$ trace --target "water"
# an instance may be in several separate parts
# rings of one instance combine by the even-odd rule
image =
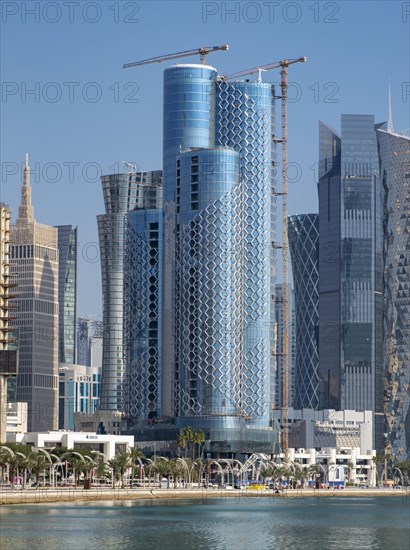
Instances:
[[[290,549],[311,550],[380,550],[410,550],[410,499],[405,497],[389,497],[289,498],[264,499],[242,497],[237,499],[220,498],[203,500],[178,500],[111,502],[100,502],[96,504],[18,505],[1,507],[0,538],[2,550],[24,550],[28,548],[54,550],[98,549],[105,550],[129,549],[160,550],[242,550]]]

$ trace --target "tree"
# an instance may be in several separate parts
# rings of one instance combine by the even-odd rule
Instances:
[[[199,458],[201,455],[201,447],[205,442],[205,434],[203,430],[196,430],[198,431],[194,431],[192,439],[193,444],[198,446],[197,447],[197,457]]]
[[[384,455],[380,453],[376,453],[376,455],[372,457],[372,460],[376,467],[377,476],[379,484],[381,483],[381,470],[383,466],[385,463],[385,457]]]
[[[114,456],[113,458],[109,460],[107,464],[111,468],[112,472],[112,488],[114,489],[115,487],[115,483],[119,480],[120,474],[119,465],[117,456]]]
[[[37,486],[40,486],[40,473],[45,471],[49,467],[49,463],[44,455],[41,453],[33,451],[28,457],[30,471],[34,474],[36,480]]]
[[[120,453],[116,455],[115,454],[115,458],[116,464],[121,481],[121,489],[124,489],[124,477],[127,471],[131,464],[130,456],[129,453]]]
[[[135,469],[139,467],[141,468],[142,462],[142,460],[146,458],[143,452],[135,447],[131,448],[131,449],[129,453],[131,472],[131,484],[133,483],[134,479]]]
[[[168,462],[168,474],[170,481],[172,478],[173,485],[175,489],[181,477],[182,473],[182,468],[181,464],[177,461],[176,460],[172,460]]]
[[[163,458],[159,457],[157,458],[156,458],[154,462],[153,467],[154,472],[158,475],[158,481],[161,483],[162,478],[167,474],[169,473],[169,465],[168,461]]]

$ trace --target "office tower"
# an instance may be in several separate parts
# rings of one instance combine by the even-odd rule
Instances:
[[[319,303],[319,276],[318,272],[319,222],[317,214],[301,214],[288,217],[289,244],[294,285],[295,331],[296,349],[294,408],[299,409],[307,408],[317,409],[319,405],[318,357]]]
[[[243,254],[243,280],[242,297],[244,306],[242,335],[243,341],[243,378],[245,387],[243,399],[244,413],[252,426],[266,426],[269,420],[272,403],[271,382],[275,365],[274,346],[274,296],[275,271],[273,243],[275,239],[275,164],[274,87],[268,83],[243,81],[227,82],[220,80],[217,84],[216,113],[216,144],[233,148],[240,155],[240,174],[243,210],[243,231],[241,247]]]
[[[155,419],[161,417],[162,307],[162,234],[163,224],[162,201],[162,186],[159,178],[155,185],[143,185],[139,187],[140,200],[135,209],[129,212],[126,219],[124,269],[124,353],[125,361],[124,406],[125,415],[129,425],[134,425],[149,419]]]
[[[98,410],[100,388],[101,368],[65,363],[60,363],[59,368],[59,429],[71,430],[75,430],[74,419],[74,413],[81,413],[93,415]]]
[[[28,431],[44,431],[56,429],[58,425],[58,240],[57,228],[40,224],[35,221],[31,199],[30,170],[26,159],[19,211],[16,223],[10,227],[10,270],[16,274],[14,280],[17,284],[15,293],[16,297],[11,301],[15,307],[13,327],[17,333],[19,352],[19,369],[17,383],[17,400],[28,402]]]
[[[378,176],[378,157],[374,119],[373,115],[342,115],[340,137],[330,128],[321,122],[319,128],[319,365],[319,408],[326,408],[381,411],[382,329],[381,201],[380,184]]]
[[[163,144],[163,161],[164,237],[163,278],[164,282],[163,295],[163,349],[168,351],[163,357],[162,380],[162,401],[163,415],[174,416],[178,414],[179,406],[177,399],[178,371],[179,366],[175,364],[176,357],[175,296],[175,261],[176,251],[175,247],[176,219],[176,156],[190,147],[205,148],[214,146],[215,91],[216,71],[213,67],[187,64],[171,67],[164,71]]]
[[[79,318],[77,324],[77,336],[76,340],[77,360],[77,364],[81,365],[98,367],[102,367],[102,352],[103,330],[103,325],[102,321],[93,320],[85,318]]]
[[[204,65],[178,65],[165,70],[164,77],[164,231],[163,350],[162,411],[164,415],[177,416],[177,428],[189,425],[207,430],[209,439],[220,438],[220,450],[234,449],[234,440],[248,438],[272,440],[272,436],[260,433],[270,425],[273,324],[272,320],[273,240],[273,163],[274,159],[273,130],[273,86],[259,82],[225,82],[218,78],[215,68]]]
[[[124,371],[123,348],[123,283],[124,233],[125,217],[128,211],[133,209],[139,201],[139,187],[143,184],[155,183],[161,180],[161,171],[116,174],[102,176],[102,184],[106,214],[97,217],[101,260],[103,306],[103,343],[102,382],[100,408],[104,410],[123,410],[123,385]]]
[[[275,352],[276,358],[275,388],[273,401],[276,410],[283,407],[283,309],[283,284],[275,284],[275,303],[276,341],[276,348]],[[289,309],[291,313],[289,320],[288,333],[288,390],[288,403],[289,407],[294,406],[295,390],[296,347],[295,334],[295,311],[294,292],[291,285],[288,283],[288,299]]]
[[[377,133],[380,161],[380,173],[384,194],[384,245],[383,250],[384,262],[384,312],[383,323],[384,345],[383,355],[384,365],[385,410],[387,423],[387,434],[386,449],[396,463],[410,458],[410,396],[409,392],[410,382],[410,141],[409,137],[390,131],[379,129]]]
[[[76,306],[77,284],[77,227],[69,225],[56,226],[58,233],[59,269],[58,291],[59,303],[59,336],[58,351],[60,363],[75,363],[76,359]]]

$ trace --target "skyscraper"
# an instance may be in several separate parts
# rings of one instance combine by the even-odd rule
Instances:
[[[126,220],[124,270],[124,352],[125,362],[124,407],[126,417],[130,425],[161,417],[161,381],[162,347],[162,258],[163,251],[162,240],[163,217],[162,208],[162,187],[160,178],[155,182],[148,185],[140,184],[139,189],[140,199],[135,209],[129,212]]]
[[[76,340],[77,360],[77,364],[86,366],[101,367],[102,365],[102,352],[103,330],[103,325],[102,321],[93,320],[85,318],[79,318],[77,325],[77,336]]]
[[[218,77],[214,67],[193,64],[173,66],[164,72],[164,241],[163,342],[163,414],[177,417],[177,427],[197,426],[208,431],[208,437],[226,440],[220,447],[227,451],[227,441],[244,438],[243,428],[264,429],[268,427],[271,404],[271,379],[273,368],[273,313],[272,302],[274,273],[273,256],[274,197],[273,86],[262,82],[227,82]]]
[[[301,409],[305,408],[317,409],[319,405],[318,370],[319,359],[318,354],[319,308],[319,284],[318,261],[319,234],[318,230],[319,222],[317,214],[292,215],[288,219],[289,245],[292,265],[295,299],[295,329],[296,351],[294,408]]]
[[[59,269],[58,291],[59,303],[59,346],[58,351],[60,363],[75,363],[76,357],[76,308],[77,286],[77,227],[69,225],[56,226],[58,233]]]
[[[128,211],[133,209],[139,200],[139,184],[160,181],[161,177],[161,171],[149,172],[127,173],[102,176],[102,184],[106,213],[97,217],[100,247],[103,302],[103,343],[102,382],[100,408],[104,410],[123,410],[123,389],[124,371],[123,348],[123,274],[125,217]]]
[[[15,224],[10,227],[10,270],[16,274],[14,280],[17,284],[16,296],[12,301],[15,307],[13,327],[17,333],[19,352],[19,369],[17,383],[17,401],[28,401],[28,431],[44,431],[57,429],[58,423],[58,249],[58,237],[56,228],[40,224],[35,221],[31,199],[30,170],[26,159],[18,218]]]
[[[391,131],[379,129],[377,133],[380,161],[380,173],[384,194],[384,245],[383,250],[384,262],[384,312],[383,323],[384,345],[384,390],[388,440],[386,445],[388,453],[393,455],[395,462],[410,459],[410,396],[409,392],[410,382],[410,138]]]
[[[382,331],[381,198],[380,184],[378,176],[378,158],[374,117],[370,115],[341,115],[341,137],[321,122],[319,128],[319,290],[319,408],[326,408],[381,411],[382,341]]]

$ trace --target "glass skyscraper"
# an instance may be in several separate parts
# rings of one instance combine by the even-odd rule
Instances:
[[[370,115],[341,115],[341,138],[330,128],[321,123],[319,129],[319,265],[319,408],[326,408],[382,411],[382,276],[381,189],[378,174],[378,157],[374,117]]]
[[[139,188],[141,184],[160,181],[161,177],[161,171],[147,172],[114,174],[102,177],[102,184],[106,213],[97,217],[100,249],[102,281],[103,305],[103,343],[102,380],[100,408],[104,410],[123,410],[123,389],[124,369],[123,346],[123,272],[125,215],[135,207],[140,199],[139,194]]]
[[[163,349],[168,351],[163,358],[163,414],[177,417],[177,427],[190,425],[215,432],[207,438],[225,441],[220,448],[228,449],[229,429],[237,430],[233,439],[246,438],[244,428],[268,428],[271,403],[271,377],[273,369],[273,258],[274,194],[273,85],[257,82],[224,82],[213,67],[201,65],[177,65],[164,71],[164,202]]]
[[[385,431],[388,435],[387,450],[394,458],[395,463],[410,459],[410,273],[410,139],[406,136],[379,129],[377,133],[380,161],[380,173],[384,194],[384,245],[383,249],[384,261],[384,316],[383,320],[384,352],[385,413],[387,425]]]
[[[302,214],[288,217],[289,246],[292,264],[295,298],[295,337],[296,343],[295,394],[293,406],[297,409],[307,408],[312,409],[317,409],[319,405],[318,370],[319,359],[318,354],[319,306],[319,284],[318,261],[319,234],[318,230],[319,222],[317,214]]]
[[[162,317],[162,231],[163,227],[162,208],[162,186],[159,178],[156,185],[139,185],[140,201],[136,208],[128,213],[126,221],[124,271],[124,353],[125,361],[124,406],[126,417],[131,426],[149,420],[159,418],[161,414]]]
[[[58,351],[60,363],[75,363],[76,357],[76,305],[77,283],[77,227],[69,225],[56,226],[58,231],[59,267],[59,279],[58,283],[59,305],[59,336]]]

